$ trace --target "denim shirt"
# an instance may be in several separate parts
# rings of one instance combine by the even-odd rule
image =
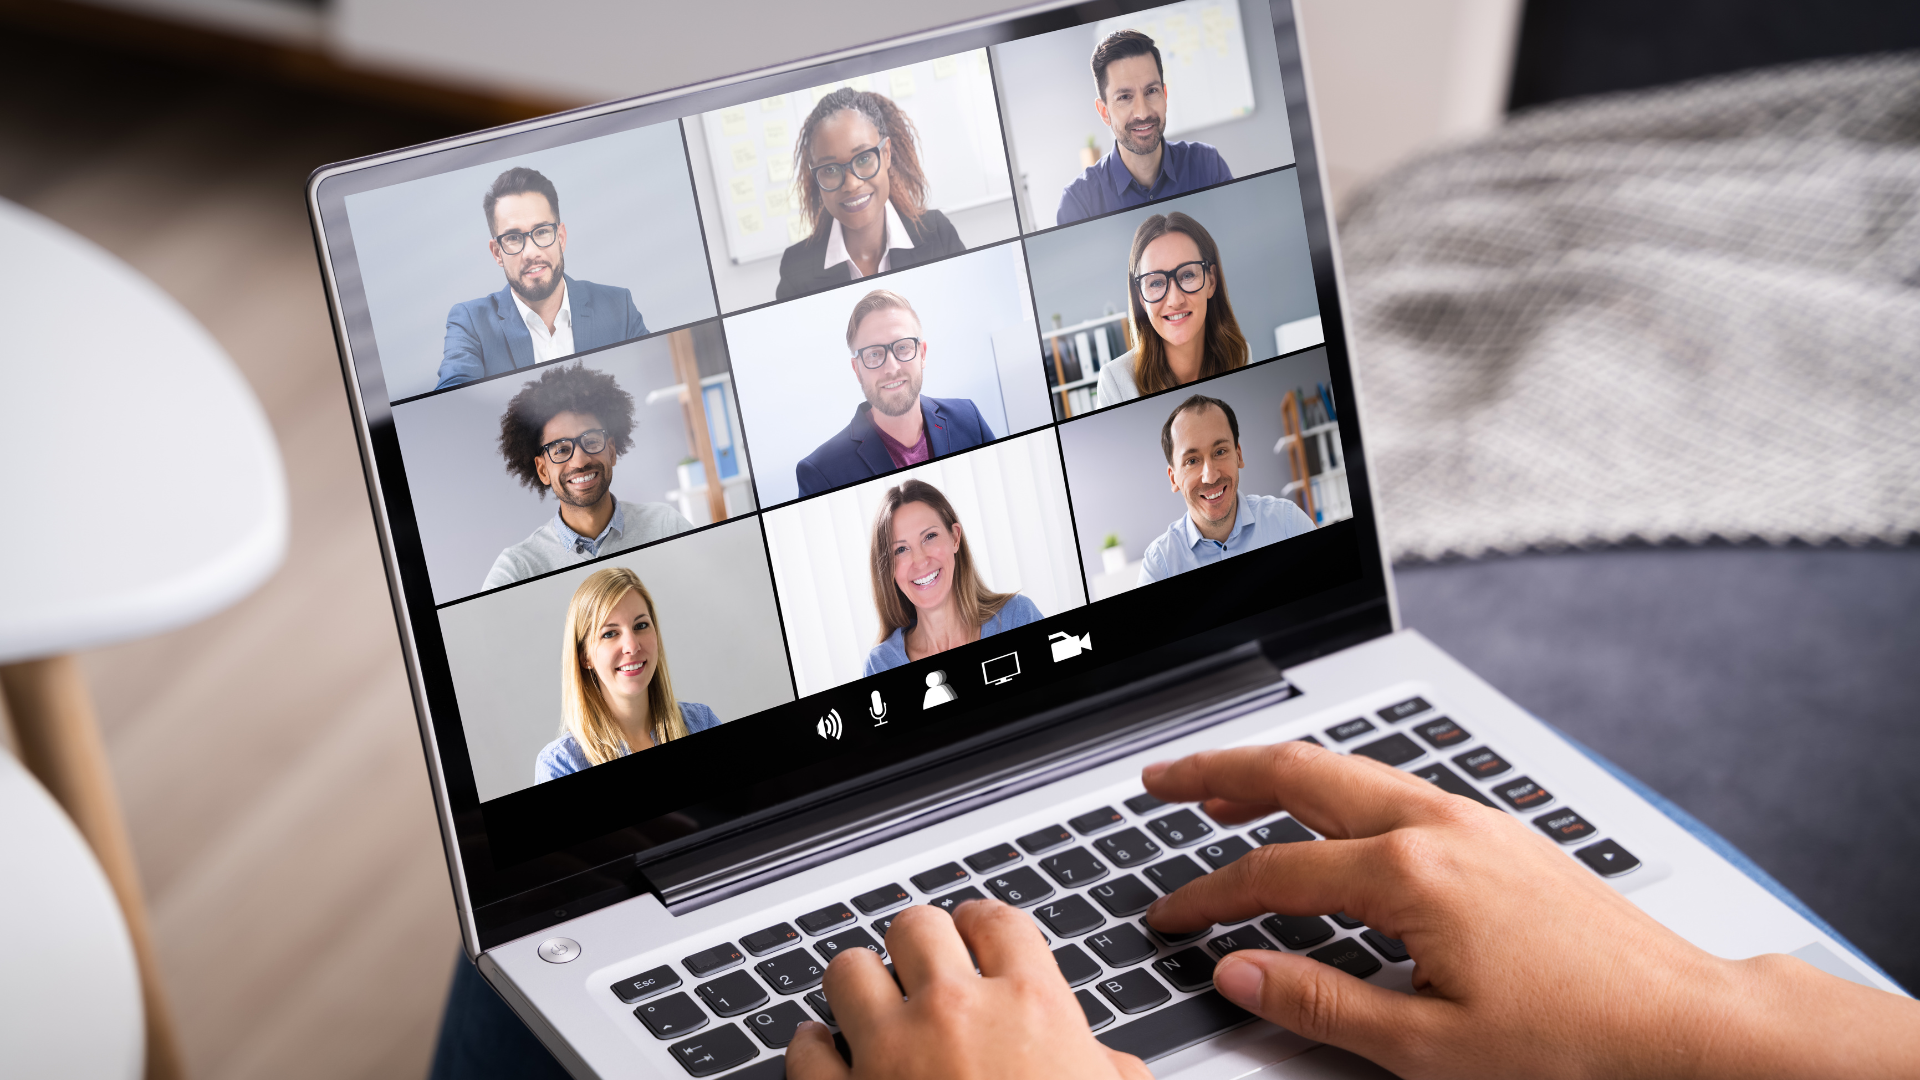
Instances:
[[[566,733],[546,745],[537,756],[535,770],[535,784],[542,783],[560,776],[586,770],[592,764],[572,734]],[[679,703],[682,717],[690,733],[704,731],[718,726],[722,722],[710,708],[702,704],[684,701]]]
[[[1039,621],[1043,617],[1037,606],[1024,595],[1016,593],[998,612],[981,626],[980,635],[983,639],[1007,630]],[[896,628],[888,638],[872,648],[866,661],[863,674],[868,676],[910,663],[904,641],[905,629]]]
[[[1142,187],[1121,160],[1118,145],[1064,190],[1056,216],[1056,224],[1062,225],[1233,180],[1232,172],[1214,146],[1200,142],[1164,141],[1160,170],[1150,189]]]
[[[1211,540],[1201,534],[1187,512],[1171,524],[1166,532],[1151,543],[1143,556],[1138,583],[1144,585],[1308,532],[1315,528],[1311,518],[1289,499],[1240,493],[1233,529],[1224,542]]]

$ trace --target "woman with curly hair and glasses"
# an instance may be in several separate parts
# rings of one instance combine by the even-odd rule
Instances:
[[[1102,367],[1097,388],[1098,407],[1105,407],[1243,367],[1249,360],[1248,343],[1232,312],[1217,244],[1203,226],[1186,213],[1148,216],[1136,229],[1129,260],[1129,351]]]
[[[656,606],[646,586],[632,569],[612,566],[589,575],[576,590],[568,608],[563,634],[561,676],[562,734],[542,750],[536,759],[536,784],[720,725],[718,717],[706,705],[676,700],[672,689]]]
[[[914,124],[894,102],[880,94],[843,87],[823,96],[801,126],[794,153],[795,182],[813,233],[784,251],[775,298],[783,300],[886,271],[917,265],[966,250],[954,227],[941,211],[926,209],[928,185],[921,163]]]

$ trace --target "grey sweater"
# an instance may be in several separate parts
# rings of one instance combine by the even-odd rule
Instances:
[[[693,526],[672,507],[666,504],[616,502],[615,512],[606,529],[582,550],[577,550],[578,536],[560,520],[558,513],[522,541],[503,550],[488,573],[482,588],[492,589],[689,530]]]

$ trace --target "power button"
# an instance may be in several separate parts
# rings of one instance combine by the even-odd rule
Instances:
[[[542,942],[538,948],[538,952],[541,958],[549,963],[563,964],[571,961],[581,955],[581,948],[577,942],[572,939],[563,937],[555,937]]]

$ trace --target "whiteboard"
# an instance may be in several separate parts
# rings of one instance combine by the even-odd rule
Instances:
[[[1011,198],[1011,188],[986,51],[982,49],[905,66],[700,115],[715,182],[714,202],[721,217],[729,256],[735,264],[777,256],[812,232],[793,185],[792,154],[801,124],[822,96],[844,85],[890,97],[913,122],[918,133],[922,166],[928,181],[928,208],[951,212]]]
[[[1168,96],[1168,113],[1164,134],[1169,137],[1252,114],[1255,106],[1251,73],[1238,4],[1232,0],[1182,0],[1176,3],[1102,21],[1096,25],[1095,44],[1122,29],[1135,29],[1152,38],[1160,50]]]

